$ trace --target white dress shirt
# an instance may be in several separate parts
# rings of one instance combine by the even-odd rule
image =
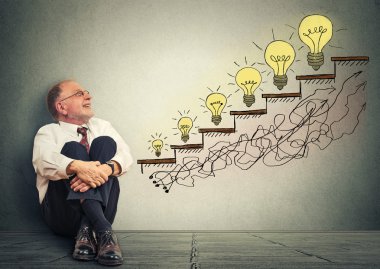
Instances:
[[[40,128],[35,137],[33,152],[33,164],[37,177],[36,184],[39,194],[39,200],[41,204],[47,190],[49,180],[59,180],[68,178],[66,172],[66,168],[73,159],[66,157],[60,153],[65,143],[71,141],[80,141],[82,137],[77,131],[78,125],[62,122],[45,125]],[[120,164],[121,168],[121,171],[120,175],[126,172],[130,167],[133,161],[132,157],[129,150],[129,147],[108,121],[103,120],[96,118],[91,118],[88,124],[82,125],[88,129],[87,134],[87,138],[90,145],[95,138],[99,136],[108,136],[114,139],[117,145],[117,151],[115,155],[112,159]]]

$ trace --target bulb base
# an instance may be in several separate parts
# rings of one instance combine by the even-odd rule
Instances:
[[[222,117],[219,115],[215,115],[217,116],[212,116],[211,122],[212,121],[215,125],[219,125],[220,121],[221,123]]]
[[[189,140],[189,135],[187,134],[185,134],[181,136],[181,140],[185,143]]]
[[[251,107],[252,104],[255,103],[255,96],[253,95],[244,95],[243,97],[243,101],[246,105],[247,107]]]
[[[324,63],[324,56],[323,52],[317,53],[311,53],[309,52],[307,57],[308,63],[315,71],[319,70],[320,66],[322,66]]]
[[[160,157],[161,153],[160,151],[156,151],[155,154],[157,157]]]
[[[286,74],[284,75],[275,75],[273,79],[273,84],[279,89],[277,90],[282,90],[285,85],[286,87],[288,80],[288,78]]]

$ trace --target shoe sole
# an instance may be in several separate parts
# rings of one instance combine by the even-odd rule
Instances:
[[[103,265],[112,266],[122,265],[123,264],[123,260],[107,260],[97,259],[98,263]]]
[[[73,253],[72,257],[76,260],[84,261],[88,261],[95,260],[96,255],[84,255],[86,256],[78,255],[74,255]]]

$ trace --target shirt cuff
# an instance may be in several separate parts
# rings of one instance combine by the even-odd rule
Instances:
[[[71,174],[69,175],[65,172],[67,171],[67,167],[71,164],[70,163],[74,161],[75,160],[67,157],[65,157],[62,161],[62,165],[60,166],[62,169],[62,170],[58,172],[64,176],[64,178],[68,178],[74,175],[75,174]]]
[[[116,155],[110,160],[117,162],[120,166],[121,172],[117,175],[114,176],[120,176],[129,170],[130,165],[131,167],[132,161],[128,160],[125,160],[125,158],[120,157]]]

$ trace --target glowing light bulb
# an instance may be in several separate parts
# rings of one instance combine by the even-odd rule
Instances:
[[[295,52],[293,47],[288,43],[284,41],[278,40],[270,43],[267,47],[265,51],[265,59],[267,64],[273,69],[274,73],[273,84],[280,90],[284,88],[287,84],[288,79],[286,73],[288,69],[294,61],[295,57]]]
[[[212,115],[212,119],[211,120],[215,125],[219,125],[222,119],[221,114],[227,102],[227,99],[223,94],[219,93],[213,93],[207,96],[206,103],[207,108],[211,111]]]
[[[243,101],[247,106],[248,107],[250,107],[255,101],[254,91],[258,88],[261,83],[262,78],[260,72],[254,68],[250,67],[245,67],[238,71],[235,77],[236,82],[239,87],[243,90],[244,94]]]
[[[304,18],[301,22],[299,28],[299,36],[302,42],[306,44],[310,49],[307,57],[309,65],[313,67],[314,70],[318,70],[324,62],[324,56],[322,50],[325,45],[329,42],[332,37],[332,23],[329,18],[321,15],[311,15]]]
[[[155,148],[155,154],[158,158],[161,154],[161,152],[163,145],[163,141],[160,139],[156,139],[152,142],[152,146],[154,150]]]
[[[181,132],[182,133],[181,140],[186,143],[188,141],[189,137],[189,133],[193,125],[193,122],[191,118],[187,117],[182,117],[178,122],[178,128]]]

